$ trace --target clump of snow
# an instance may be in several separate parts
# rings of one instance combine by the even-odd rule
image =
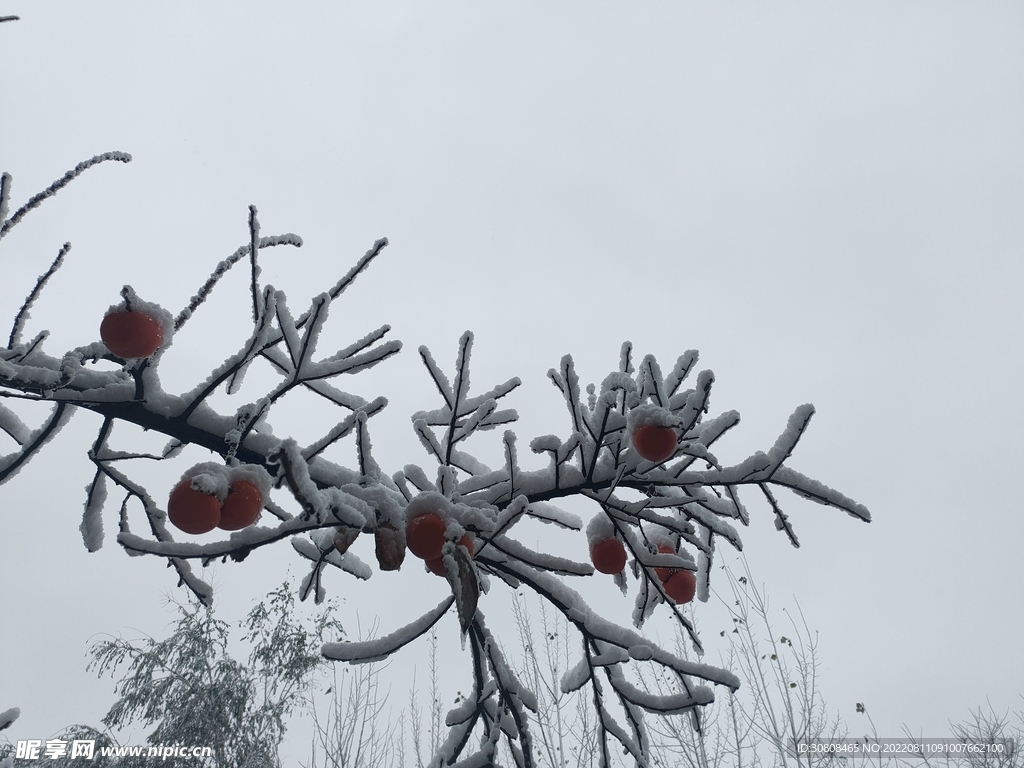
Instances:
[[[652,404],[644,404],[630,409],[627,415],[627,431],[631,437],[639,427],[650,425],[654,426],[676,428],[682,424],[680,418],[669,410]]]
[[[232,479],[230,469],[221,465],[211,462],[203,462],[188,469],[181,477],[181,481],[189,481],[192,488],[206,494],[215,496],[222,502],[227,497]]]
[[[472,505],[463,503],[455,503],[452,507],[453,517],[465,528],[472,528],[481,532],[489,532],[495,529],[499,513],[496,506],[482,502],[478,502]]]
[[[362,529],[372,529],[375,524],[375,511],[372,505],[349,493],[334,487],[329,487],[321,491],[314,489],[313,496],[309,498],[318,519],[327,519],[336,523]],[[311,479],[308,484],[313,485]]]
[[[563,693],[567,694],[572,693],[583,687],[591,678],[591,668],[586,657],[571,668],[567,670],[563,675],[560,682],[560,688]]]
[[[366,518],[366,524],[374,523],[378,528],[382,525],[399,529],[403,529],[403,498],[400,493],[392,490],[382,484],[363,486],[353,483],[348,483],[341,487],[342,491],[363,501],[371,508],[370,513]]]
[[[95,552],[100,549],[104,538],[101,513],[107,497],[106,475],[98,473],[93,482],[85,486],[87,497],[82,522],[79,529],[83,537],[84,544],[89,552]]]
[[[555,435],[551,434],[535,437],[530,443],[530,449],[535,453],[541,453],[545,451],[557,451],[562,445],[561,439]]]
[[[663,547],[671,547],[675,552],[676,544],[676,535],[669,529],[661,525],[651,524],[644,527],[644,532],[648,541],[656,548]]]
[[[591,657],[590,661],[591,665],[598,667],[609,666],[623,663],[629,660],[629,655],[626,648],[610,645],[609,644],[602,652]]]
[[[406,507],[405,512],[406,523],[423,514],[430,513],[439,514],[443,519],[451,516],[452,507],[449,500],[436,491],[425,491],[416,496]]]
[[[643,565],[654,568],[684,569],[693,571],[697,570],[697,564],[688,550],[684,547],[678,546],[678,535],[670,529],[661,525],[649,524],[644,527],[644,534],[647,540],[656,552],[643,558]]]
[[[246,481],[257,487],[265,500],[269,497],[270,492],[273,486],[273,480],[269,473],[261,466],[253,464],[241,464],[227,469],[230,483],[241,481]]]
[[[654,656],[654,652],[649,644],[636,644],[628,648],[628,654],[632,659],[644,661],[652,659]]]
[[[588,524],[586,530],[586,534],[589,548],[593,548],[597,543],[608,539],[615,538],[615,527],[610,517],[602,512],[595,515]]]

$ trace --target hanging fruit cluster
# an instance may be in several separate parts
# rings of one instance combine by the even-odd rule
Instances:
[[[212,463],[203,463],[193,467],[184,475],[171,492],[167,507],[168,519],[179,530],[194,535],[206,533],[215,529],[237,531],[252,525],[259,518],[271,486],[271,478],[263,468],[252,465],[228,467]]]
[[[474,553],[474,539],[467,531],[459,534],[461,527],[453,518],[451,505],[444,497],[436,493],[428,492],[419,496],[408,505],[405,512],[406,526],[405,530],[409,551],[424,561],[428,570],[442,577],[446,576],[446,568],[444,562],[444,544],[449,541],[454,542],[457,547],[464,547],[471,559]]]

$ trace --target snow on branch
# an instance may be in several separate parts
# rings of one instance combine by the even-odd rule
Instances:
[[[95,165],[108,161],[129,162],[133,159],[128,153],[113,151],[100,154],[80,163],[73,169],[67,172],[43,191],[33,196],[20,208],[8,218],[0,217],[0,239],[4,238],[8,231],[21,221],[28,212],[38,207],[45,200],[53,196],[60,190],[87,170]],[[10,185],[9,176],[4,174],[7,181],[2,190],[4,203],[8,198]],[[0,212],[6,213],[6,206]]]
[[[59,403],[54,406],[49,417],[43,425],[25,437],[20,451],[0,457],[0,484],[4,483],[15,475],[49,440],[53,438],[70,419],[75,409],[64,403]]]
[[[6,710],[0,713],[0,731],[4,730],[11,726],[16,721],[20,715],[20,708],[14,707]],[[9,20],[7,19],[0,19],[1,20]]]
[[[20,445],[24,445],[29,439],[31,431],[24,423],[19,416],[4,405],[0,404],[0,430],[6,433]]]
[[[35,286],[26,299],[15,318],[8,342],[8,347],[13,348],[19,343],[24,324],[30,316],[29,311],[31,307],[52,275],[62,266],[66,254],[70,251],[71,243],[67,241],[62,247],[47,272],[39,277]]]
[[[451,607],[455,601],[455,597],[448,597],[430,611],[424,614],[416,620],[381,638],[366,641],[326,643],[321,650],[325,658],[353,663],[364,663],[382,660],[430,630]]]
[[[179,330],[194,313],[197,308],[201,305],[223,275],[238,261],[251,253],[252,249],[252,243],[240,247],[229,257],[219,263],[212,274],[192,298],[187,306],[176,316],[174,324],[175,330]],[[260,238],[257,248],[267,248],[279,245],[291,245],[295,247],[301,247],[303,243],[299,236],[288,233],[284,235]]]
[[[798,495],[824,505],[831,506],[846,511],[852,516],[865,522],[870,522],[871,518],[870,511],[863,505],[835,490],[788,467],[782,466],[772,474],[772,483],[790,489]]]

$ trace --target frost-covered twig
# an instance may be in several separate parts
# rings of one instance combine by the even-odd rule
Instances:
[[[9,212],[9,200],[12,177],[6,171],[0,174],[0,223],[6,222]]]
[[[212,274],[192,298],[187,306],[176,316],[174,326],[176,330],[180,329],[194,313],[197,308],[201,305],[223,275],[238,261],[251,253],[252,243],[240,247],[229,257],[219,263]],[[302,239],[296,235],[289,233],[283,235],[259,238],[258,248],[267,248],[282,245],[302,246]]]
[[[259,299],[260,295],[259,280],[260,269],[258,263],[258,251],[260,243],[260,228],[255,205],[249,205],[249,211],[250,245],[249,252],[251,267],[251,290],[253,309],[253,323],[259,323]]]
[[[63,427],[74,413],[75,409],[64,403],[57,403],[52,410],[50,416],[42,426],[26,437],[20,451],[0,457],[0,485],[11,478]]]
[[[15,318],[7,346],[12,348],[19,343],[24,324],[29,316],[29,310],[38,297],[49,278],[59,269],[71,247],[71,243],[67,242],[62,247],[47,272],[39,277],[35,286],[26,299]]]
[[[91,167],[100,163],[111,160],[127,163],[131,161],[131,155],[117,151],[113,151],[97,155],[79,164],[73,169],[65,173],[63,177],[53,183],[42,192],[33,196],[20,208],[8,218],[0,219],[0,238],[4,237],[10,229],[20,222],[29,211],[37,207],[45,200],[53,195]],[[6,188],[9,189],[9,176]],[[7,199],[6,193],[2,198]]]

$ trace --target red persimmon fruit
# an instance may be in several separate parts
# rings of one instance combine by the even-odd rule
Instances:
[[[406,529],[407,548],[416,556],[425,560],[439,559],[445,539],[446,523],[441,516],[433,512],[425,512],[408,521]]]
[[[114,355],[123,359],[146,358],[152,356],[162,344],[164,339],[163,326],[151,316],[143,312],[131,310],[121,310],[108,313],[101,322],[100,331],[101,340]]]
[[[662,462],[669,458],[675,450],[678,439],[676,431],[670,427],[646,424],[637,428],[634,432],[632,438],[633,445],[638,454],[645,459],[656,462]]]
[[[240,530],[254,523],[259,516],[264,506],[263,496],[259,488],[251,482],[244,480],[238,480],[231,484],[229,492],[221,507],[221,518],[217,527],[230,531]]]
[[[626,563],[626,554],[622,543],[615,538],[599,541],[592,546],[590,552],[592,563],[599,572],[607,574],[615,574],[622,571]]]
[[[206,494],[191,487],[191,479],[184,479],[175,486],[170,495],[167,508],[168,518],[173,525],[185,533],[194,534],[206,533],[214,529],[221,520],[221,505],[216,496]]]
[[[696,590],[696,578],[692,571],[680,569],[670,575],[668,579],[663,582],[664,589],[667,595],[674,600],[676,604],[685,604],[690,602],[694,598]]]

